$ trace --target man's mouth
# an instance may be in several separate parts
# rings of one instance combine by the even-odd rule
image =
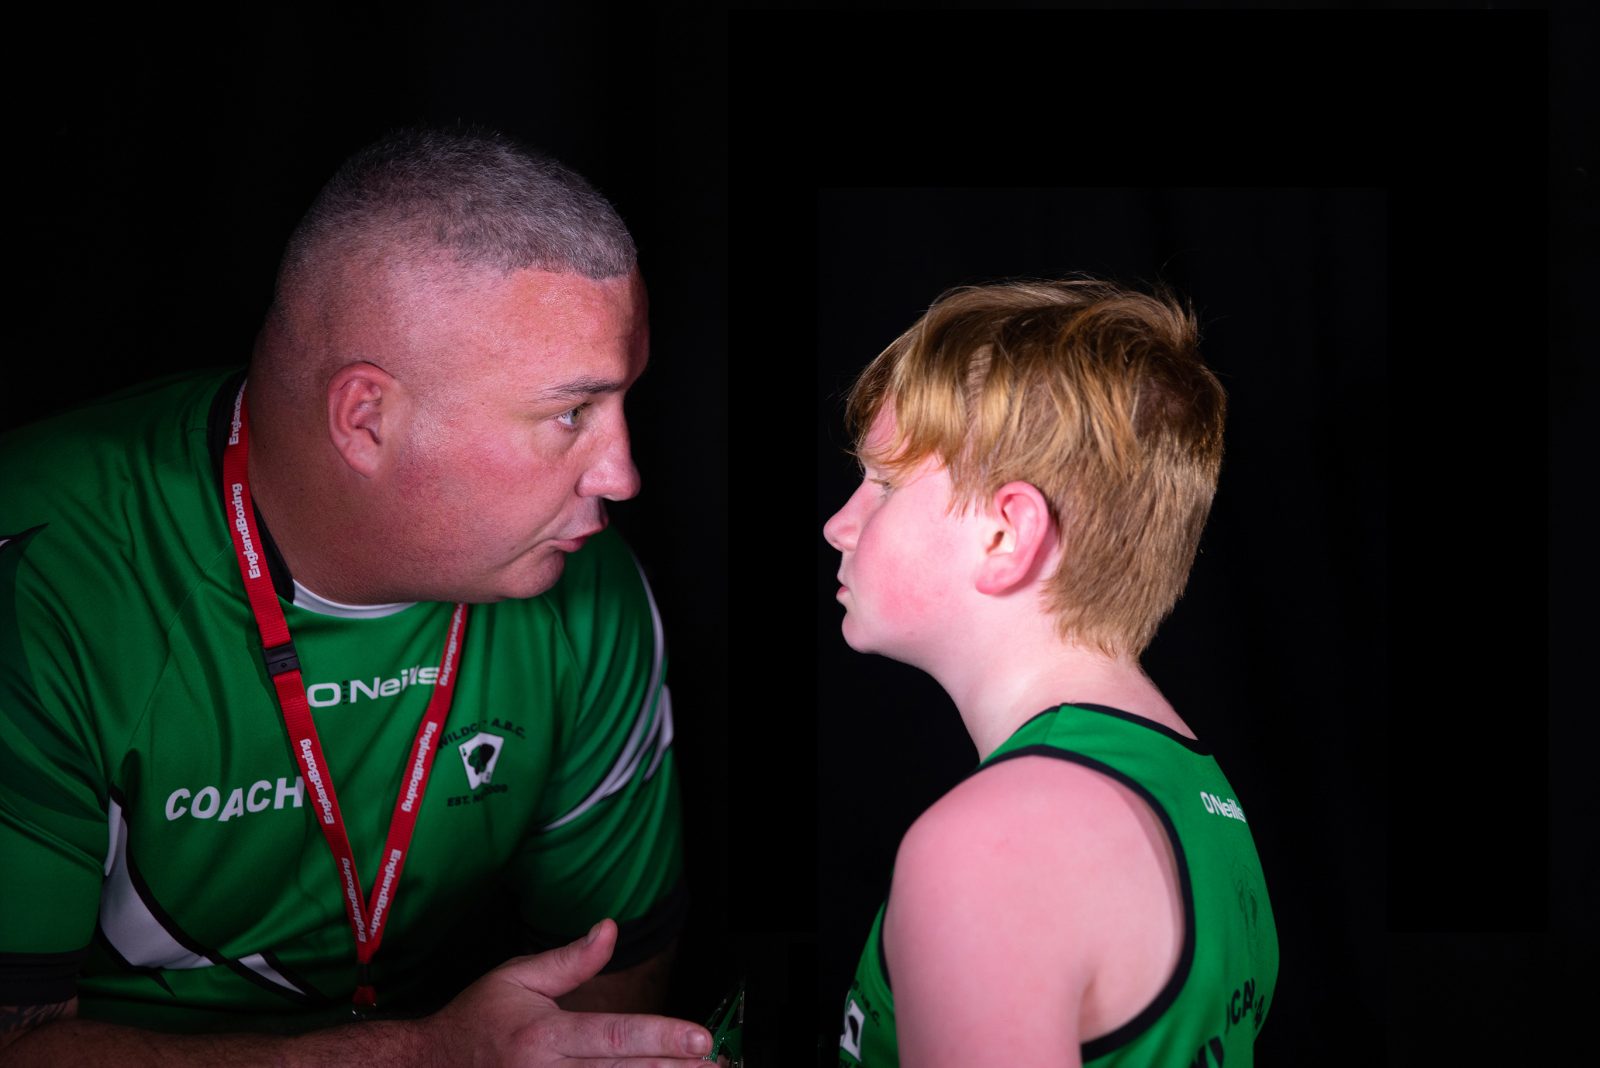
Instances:
[[[563,539],[554,540],[550,543],[560,546],[580,545],[589,538],[605,530],[609,525],[608,517],[603,512],[598,518],[597,524],[591,528]]]
[[[601,527],[566,539],[557,539],[550,542],[552,546],[563,551],[571,552],[581,548],[588,538],[600,532],[605,527]]]

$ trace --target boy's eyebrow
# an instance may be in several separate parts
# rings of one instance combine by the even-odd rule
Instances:
[[[571,399],[598,394],[612,393],[621,390],[624,385],[621,381],[590,376],[583,376],[558,385],[548,387],[536,394],[535,400],[539,402]]]

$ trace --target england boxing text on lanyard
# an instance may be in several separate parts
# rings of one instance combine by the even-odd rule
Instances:
[[[377,1004],[369,965],[381,942],[386,919],[392,907],[427,782],[453,696],[456,671],[465,631],[467,605],[455,605],[433,693],[410,753],[385,842],[381,875],[364,903],[360,881],[331,776],[310,712],[297,656],[264,557],[247,480],[248,413],[244,405],[245,387],[242,383],[234,406],[232,427],[224,454],[223,479],[225,509],[245,588],[261,636],[265,663],[283,713],[293,754],[315,799],[312,809],[333,856],[357,953],[357,983],[353,997],[358,1013]]]

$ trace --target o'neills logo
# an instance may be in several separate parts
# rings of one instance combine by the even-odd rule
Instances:
[[[314,759],[310,738],[300,740],[300,748],[304,761],[308,780],[311,782],[316,792],[318,803],[322,810],[324,822],[330,825],[334,823],[332,803],[325,789],[319,769]]]
[[[244,555],[248,564],[248,576],[254,580],[260,577],[259,556],[254,547],[246,518],[242,494],[243,487],[241,483],[233,483],[231,488],[235,519],[234,526],[241,536]]]
[[[361,905],[350,859],[344,856],[341,860],[341,869],[345,881],[347,898],[352,906],[350,912],[354,919],[354,923],[357,940],[364,944],[367,940],[367,934],[366,927],[361,914]]]
[[[431,748],[431,740],[437,729],[437,723],[430,721],[426,725],[417,746],[417,755],[412,768],[405,797],[401,805],[402,811],[411,813],[415,805],[419,788],[426,771],[426,757]]]
[[[1237,801],[1232,798],[1225,800],[1201,790],[1200,796],[1204,807],[1210,813],[1224,816],[1246,822],[1245,817]]]
[[[371,919],[371,928],[376,934],[381,928],[382,918],[389,902],[392,887],[403,851],[398,849],[392,849],[383,871],[383,876]]]
[[[231,434],[228,440],[229,445],[238,445],[242,421],[241,415],[242,401],[244,394],[244,386],[242,385],[237,396],[233,410],[231,428]]]

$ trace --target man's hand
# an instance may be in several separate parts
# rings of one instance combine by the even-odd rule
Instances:
[[[567,1065],[693,1066],[709,1048],[710,1035],[703,1027],[660,1016],[562,1011],[554,1000],[595,975],[613,953],[616,924],[604,919],[585,939],[546,953],[515,959],[482,977],[436,1014],[421,1020],[375,1020],[287,1038],[255,1034],[173,1035],[74,1017],[77,999],[64,1004],[14,1010],[15,1032],[0,1035],[0,1061],[7,1065],[106,1065],[118,1068],[213,1068],[218,1064],[280,1068],[320,1068],[328,1064],[413,1066],[431,1068]]]
[[[610,919],[601,921],[585,938],[556,950],[512,960],[485,975],[433,1016],[421,1022],[441,1066],[490,1064],[528,1066],[564,1063],[694,1065],[710,1049],[710,1035],[704,1028],[668,1017],[563,1011],[554,1001],[594,976],[610,957],[618,930]]]

